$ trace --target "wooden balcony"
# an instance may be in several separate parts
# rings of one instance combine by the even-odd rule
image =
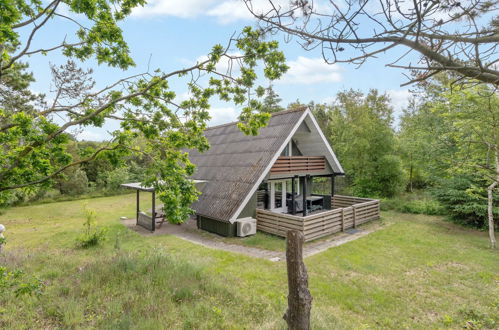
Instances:
[[[326,169],[326,161],[325,156],[280,156],[276,161],[270,171],[272,175],[273,174],[284,174],[300,172],[307,172],[322,171]]]

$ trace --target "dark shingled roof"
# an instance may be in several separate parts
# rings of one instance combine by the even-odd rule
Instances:
[[[206,130],[205,134],[211,146],[209,150],[203,153],[196,151],[190,151],[190,161],[197,165],[197,170],[191,179],[206,180],[207,182],[201,189],[202,193],[192,207],[200,215],[219,220],[229,221],[260,178],[264,171],[285,141],[307,108],[294,109],[273,114],[267,126],[261,129],[257,136],[248,136],[241,132],[236,123],[232,123],[213,127]]]

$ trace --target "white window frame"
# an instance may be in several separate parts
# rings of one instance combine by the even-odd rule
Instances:
[[[274,212],[286,213],[287,212],[286,199],[286,181],[288,180],[273,180],[269,182],[270,188],[270,210]],[[282,196],[282,203],[281,207],[277,208],[275,206],[275,183],[283,185],[282,186],[282,192],[281,190]]]

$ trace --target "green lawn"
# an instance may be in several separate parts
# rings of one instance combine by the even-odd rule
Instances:
[[[12,270],[24,270],[22,280],[29,283],[38,278],[45,284],[39,294],[15,296],[14,288],[0,288],[0,328],[124,328],[155,329],[159,328],[212,329],[275,329],[286,328],[282,316],[286,308],[287,283],[285,265],[202,247],[171,236],[143,237],[124,228],[118,220],[120,216],[134,216],[134,195],[117,196],[13,208],[0,215],[0,222],[6,225],[8,242],[0,261],[0,265]],[[499,253],[489,250],[485,233],[461,228],[435,217],[387,212],[382,214],[387,227],[360,239],[306,259],[309,275],[310,289],[313,296],[312,323],[314,329],[389,328],[497,328],[499,304],[498,291]],[[84,203],[99,212],[98,222],[109,229],[107,241],[100,247],[83,250],[75,249],[75,240],[82,228]]]

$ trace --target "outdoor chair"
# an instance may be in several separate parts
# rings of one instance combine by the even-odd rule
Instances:
[[[161,228],[161,226],[165,221],[165,215],[163,211],[163,208],[156,213],[156,226],[157,228]]]
[[[157,207],[155,220],[156,222],[156,228],[161,228],[162,224],[164,223],[166,219],[164,211],[163,206]],[[152,208],[150,211],[149,209],[149,213],[152,214]]]

